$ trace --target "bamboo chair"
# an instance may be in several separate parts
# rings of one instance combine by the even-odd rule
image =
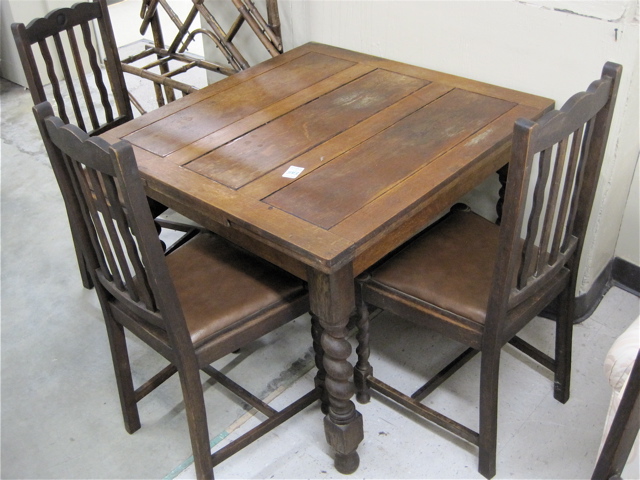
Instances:
[[[52,95],[59,117],[66,123],[73,123],[90,135],[97,135],[128,121],[134,117],[118,54],[108,10],[105,0],[77,3],[72,8],[61,8],[48,13],[45,17],[32,20],[27,26],[21,23],[12,23],[12,31],[34,105],[49,100],[48,95]],[[74,224],[70,223],[83,284],[87,289],[92,287],[91,279],[85,268],[80,249],[75,241]],[[179,223],[157,220],[158,233],[161,226],[180,231],[188,231],[193,227]],[[150,198],[148,200],[155,218],[168,209],[160,203]],[[100,66],[101,51],[105,56],[104,67]],[[98,28],[98,33],[93,26],[94,21]]]
[[[146,44],[143,50],[122,60],[122,71],[153,81],[158,107],[176,99],[175,89],[185,95],[197,90],[197,87],[179,80],[175,77],[194,68],[199,68],[228,76],[248,68],[250,65],[232,41],[245,22],[272,57],[279,55],[283,50],[277,0],[266,0],[267,22],[251,0],[231,0],[239,14],[226,32],[202,0],[193,0],[193,5],[183,22],[172,8],[167,0],[143,0],[140,15],[142,19],[140,32],[143,36],[151,25],[153,44]],[[223,55],[229,65],[224,65],[203,59],[186,51],[189,46],[198,35],[209,38]],[[159,5],[175,25],[178,31],[168,48],[165,44],[159,16]],[[199,14],[209,28],[192,28],[194,21]],[[140,67],[134,64],[149,57],[154,59]],[[143,108],[137,103],[138,109]]]
[[[554,373],[554,397],[564,404],[569,399],[572,337],[577,270],[607,140],[622,67],[607,62],[600,79],[591,84],[588,90],[574,95],[561,110],[548,113],[537,122],[520,118],[514,126],[512,154],[501,226],[496,225],[469,211],[457,210],[388,259],[358,279],[359,312],[358,357],[355,373],[358,401],[369,402],[371,388],[469,442],[479,447],[479,472],[488,478],[495,476],[498,402],[498,376],[501,347],[510,343]],[[411,395],[406,395],[374,377],[369,361],[369,314],[367,305],[378,307],[434,330],[468,346],[467,350],[423,387]],[[479,428],[477,432],[426,406],[421,401],[475,354],[481,350]],[[560,300],[560,314],[556,324],[555,354],[553,359],[515,335],[557,296]]]
[[[198,478],[213,478],[213,466],[255,440],[320,398],[319,386],[279,412],[244,390],[210,365],[214,361],[307,312],[309,303],[306,285],[299,279],[207,232],[202,232],[165,257],[157,236],[131,145],[124,141],[113,145],[99,138],[92,138],[73,125],[67,125],[53,114],[50,104],[44,102],[33,109],[62,187],[71,216],[77,221],[79,238],[101,305],[108,333],[126,431],[133,433],[141,427],[136,403],[175,373],[179,374]],[[200,369],[270,418],[211,456]],[[124,330],[130,331],[171,363],[147,382],[134,389]]]

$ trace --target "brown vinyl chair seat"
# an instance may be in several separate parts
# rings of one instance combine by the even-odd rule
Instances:
[[[485,321],[491,285],[491,277],[499,248],[499,227],[473,212],[456,211],[410,244],[378,268],[371,271],[371,282],[397,291],[399,295],[410,296],[419,301],[438,306],[442,310],[470,319],[480,324]]]
[[[211,342],[215,337],[236,329],[258,316],[256,312],[271,311],[277,308],[278,304],[287,305],[297,297],[304,297],[307,293],[303,283],[299,279],[248,253],[233,246],[220,237],[208,232],[203,232],[166,257],[167,264],[181,304],[189,333],[195,347]],[[277,324],[264,325],[265,333],[290,320],[290,317],[277,318]],[[225,280],[212,285],[211,280],[217,278]]]

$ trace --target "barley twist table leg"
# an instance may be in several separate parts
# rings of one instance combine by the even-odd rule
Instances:
[[[326,371],[323,362],[324,352],[321,343],[322,334],[324,330],[320,324],[319,318],[315,314],[311,313],[311,321],[312,325],[311,330],[313,341],[313,346],[315,354],[315,363],[317,371],[314,381],[315,385],[322,388],[323,392],[321,396],[321,411],[326,414],[329,412],[329,401],[325,386]]]
[[[357,355],[357,362],[354,371],[354,381],[356,388],[356,398],[359,403],[364,404],[370,402],[370,390],[367,384],[367,378],[373,374],[373,370],[369,360],[370,355],[369,336],[369,312],[368,307],[358,294],[357,296],[357,325],[358,329],[356,337],[358,344],[356,349]]]
[[[347,361],[352,349],[350,344],[346,339],[348,319],[354,307],[354,290],[352,266],[348,265],[329,275],[310,268],[308,277],[312,312],[318,316],[322,329],[321,346],[324,353],[323,364],[326,372],[325,387],[329,402],[329,411],[324,420],[326,439],[336,453],[335,458],[335,467],[340,473],[347,474],[355,472],[359,465],[359,457],[356,450],[363,437],[363,423],[361,414],[357,411],[351,399],[356,391],[352,382],[353,366]]]

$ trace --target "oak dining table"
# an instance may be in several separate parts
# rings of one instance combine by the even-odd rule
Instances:
[[[428,226],[442,212],[508,162],[513,124],[520,117],[535,119],[554,107],[552,100],[490,84],[318,43],[308,43],[215,83],[101,135],[111,142],[125,140],[132,144],[148,195],[227,239],[309,282],[311,313],[320,319],[323,360],[319,370],[329,407],[324,422],[326,437],[335,454],[335,468],[342,473],[353,473],[359,466],[357,448],[363,437],[363,421],[352,400],[354,392],[347,325],[355,304],[353,278]]]

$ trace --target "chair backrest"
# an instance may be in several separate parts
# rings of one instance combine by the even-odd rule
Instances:
[[[55,100],[59,117],[66,123],[73,123],[92,135],[98,134],[133,118],[132,111],[109,16],[106,0],[77,3],[72,8],[61,8],[48,13],[45,17],[35,19],[26,26],[20,22],[12,24],[12,31],[33,100],[35,105],[48,100]],[[54,99],[47,99],[45,86],[50,83]],[[99,57],[104,53],[106,74],[101,68]],[[95,35],[94,20],[98,27],[99,35]],[[38,64],[46,66],[41,71]]]
[[[536,122],[520,118],[515,124],[501,229],[500,245],[504,254],[499,256],[494,275],[494,281],[489,308],[491,317],[498,312],[505,312],[540,294],[549,280],[570,268],[574,281],[601,168],[622,69],[620,65],[609,62],[604,65],[601,79],[593,82],[586,91],[572,96],[561,109],[547,113]]]
[[[168,334],[170,343],[180,340],[190,343],[178,297],[170,277],[163,250],[155,228],[132,148],[128,142],[122,141],[112,145],[98,137],[91,137],[74,125],[65,124],[60,118],[54,116],[52,106],[46,102],[34,107],[34,113],[57,177],[72,221],[81,222],[77,229],[81,246],[104,310],[106,305],[117,305],[120,312],[146,321]],[[105,315],[113,315],[114,311],[105,311]]]

